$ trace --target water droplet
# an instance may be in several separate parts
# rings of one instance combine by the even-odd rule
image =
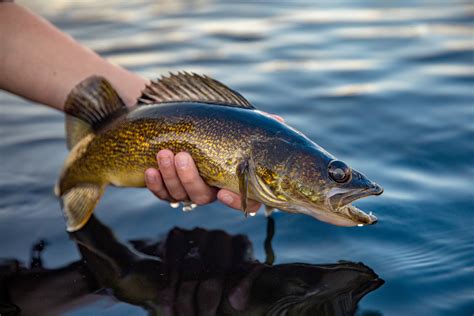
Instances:
[[[192,209],[191,205],[184,205],[182,209],[184,211],[182,212],[187,212],[192,211],[193,207]]]
[[[172,208],[178,208],[180,205],[180,203],[178,202],[171,202],[170,205]]]
[[[363,224],[357,224],[358,227],[363,227],[365,225]]]
[[[249,215],[252,216],[252,217],[256,215],[256,212],[250,212]]]

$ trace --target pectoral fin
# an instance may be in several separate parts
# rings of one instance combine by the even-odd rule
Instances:
[[[248,216],[249,212],[247,209],[247,205],[249,177],[249,167],[248,160],[245,159],[245,160],[240,163],[237,167],[237,174],[239,182],[239,189],[241,197],[241,205],[242,209],[244,212],[246,217]]]
[[[90,183],[85,183],[83,184],[79,184],[71,189],[61,196],[63,212],[66,220],[67,231],[72,232],[79,230],[85,225],[91,216],[95,207],[104,191],[104,187]]]

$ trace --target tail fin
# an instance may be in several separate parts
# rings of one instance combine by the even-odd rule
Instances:
[[[68,148],[71,149],[83,138],[87,135],[96,131],[118,116],[126,112],[127,110],[126,106],[112,86],[105,78],[97,76],[91,76],[79,83],[69,94],[63,110],[67,113],[66,120],[66,131]]]
[[[72,232],[79,230],[87,223],[93,212],[93,211],[104,191],[104,186],[100,186],[92,183],[82,183],[70,189],[61,196],[62,207],[64,216],[66,220],[67,231]]]

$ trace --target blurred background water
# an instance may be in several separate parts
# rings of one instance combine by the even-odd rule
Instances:
[[[359,310],[377,312],[384,315],[471,315],[474,311],[474,191],[473,187],[474,123],[474,7],[471,1],[206,1],[109,1],[50,1],[46,4],[33,1],[20,1],[87,46],[114,62],[152,79],[170,71],[184,70],[207,74],[223,82],[241,93],[260,109],[283,116],[287,121],[329,151],[383,186],[386,191],[382,196],[359,201],[355,205],[374,211],[381,221],[375,226],[360,228],[344,228],[327,225],[302,215],[275,213],[276,235],[273,241],[277,263],[293,262],[330,263],[341,259],[366,263],[387,283],[363,299]],[[64,222],[52,190],[66,155],[62,114],[0,91],[0,257],[29,261],[29,247],[41,237],[51,244],[44,256],[45,265],[53,269],[79,259],[79,254],[64,230]],[[249,235],[258,259],[264,260],[265,217],[261,215],[246,220],[241,214],[214,203],[185,214],[154,198],[147,190],[109,188],[95,214],[122,239],[151,238],[164,234],[174,226],[216,228]],[[74,315],[93,311],[114,314],[142,315],[145,311],[123,303],[112,306],[81,307]]]

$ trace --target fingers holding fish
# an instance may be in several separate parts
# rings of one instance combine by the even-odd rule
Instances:
[[[217,194],[217,198],[224,204],[228,206],[237,210],[242,210],[241,198],[240,195],[228,190],[222,189]],[[248,200],[247,203],[247,211],[251,214],[256,213],[262,204],[258,202],[253,200]]]
[[[168,192],[174,200],[179,201],[184,201],[188,200],[188,196],[185,189],[182,184],[180,180],[176,171],[174,159],[174,154],[169,150],[162,150],[158,152],[157,157],[159,168],[163,181]]]
[[[197,295],[197,299],[198,305],[199,315],[217,315],[217,310],[222,299],[223,290],[224,286],[224,280],[221,278],[212,278],[205,280],[199,284]],[[226,268],[230,268],[230,266]]]
[[[167,236],[165,252],[162,256],[165,264],[170,264],[166,271],[172,276],[167,281],[172,290],[169,297],[164,302],[170,312],[168,315],[216,315],[219,306],[223,301],[225,293],[224,289],[229,275],[233,275],[233,271],[240,270],[243,263],[254,261],[253,257],[249,258],[248,255],[251,251],[251,244],[243,235],[232,236],[223,231],[208,231],[203,229],[185,230],[176,227]],[[238,293],[245,298],[250,292]]]
[[[240,195],[228,190],[223,189],[217,192],[217,189],[209,186],[203,181],[191,156],[185,152],[178,153],[176,156],[169,150],[161,150],[157,156],[160,171],[150,167],[145,174],[146,183],[148,188],[160,199],[170,201],[183,201],[188,199],[197,204],[202,205],[210,203],[217,198],[224,204],[230,207],[238,210],[242,210],[241,199]],[[247,209],[250,214],[257,212],[261,205],[258,201],[249,200],[247,204]]]
[[[190,154],[185,152],[182,152],[175,155],[175,164],[176,170],[178,177],[186,192],[191,201],[196,204],[201,205],[210,203],[216,199],[216,195],[217,191],[216,189],[207,185],[201,177],[195,164]]]
[[[162,177],[160,173],[157,169],[153,168],[150,168],[145,171],[145,179],[146,185],[151,192],[160,199],[162,200],[171,201],[172,199],[167,190],[164,184]]]
[[[176,295],[177,295],[175,303],[176,313],[178,315],[195,315],[194,310],[195,303],[194,300],[196,289],[198,285],[198,281],[194,280],[185,281],[178,285],[178,289]]]

